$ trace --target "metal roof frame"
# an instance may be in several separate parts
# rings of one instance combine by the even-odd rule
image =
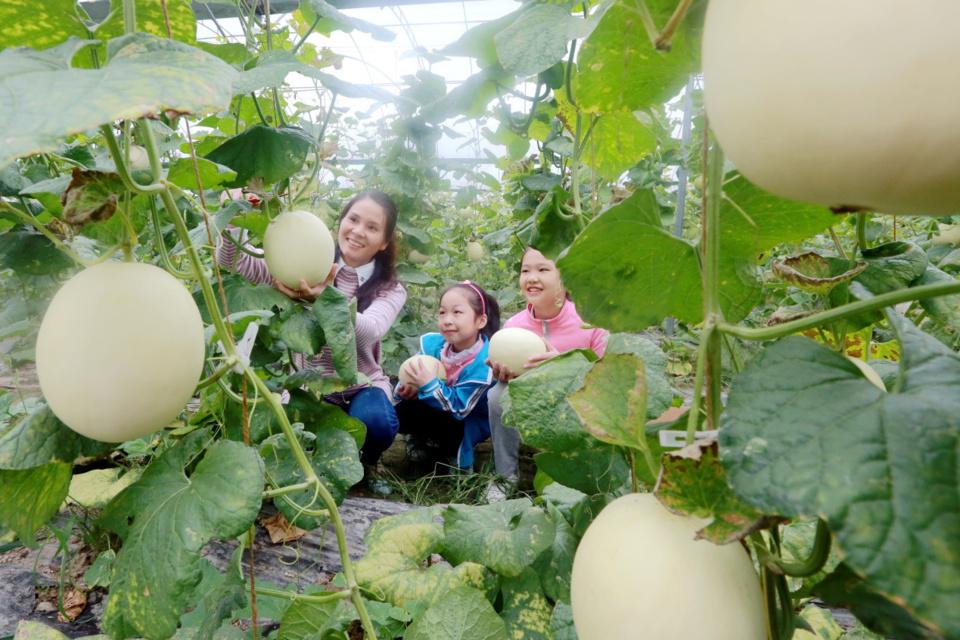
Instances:
[[[398,6],[418,4],[433,4],[461,2],[461,0],[327,0],[329,4],[339,9],[365,8]],[[202,19],[211,15],[215,18],[237,18],[237,6],[220,2],[193,2],[191,6],[195,14]],[[85,10],[92,20],[98,22],[106,18],[110,10],[110,0],[80,0],[80,6]],[[301,0],[271,0],[269,4],[271,14],[289,14],[298,8]],[[265,4],[263,0],[256,0],[258,7],[258,13],[262,13]],[[239,4],[251,7],[254,0],[239,0]]]

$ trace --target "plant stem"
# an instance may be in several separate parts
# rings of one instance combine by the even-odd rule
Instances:
[[[651,44],[656,48],[661,35],[654,22],[651,14],[644,0],[638,0],[636,4],[636,12],[639,16],[642,23],[646,31]]]
[[[200,389],[216,382],[224,375],[229,372],[236,362],[236,360],[232,360],[228,358],[223,365],[219,368],[210,376],[197,383],[196,389]]]
[[[681,0],[671,17],[658,38],[654,41],[654,45],[657,50],[668,51],[672,48],[672,38],[676,30],[685,17],[688,10],[692,3],[692,0]]]
[[[32,216],[19,210],[4,200],[0,200],[0,208],[12,214],[31,226],[41,233],[55,245],[60,250],[67,254],[75,263],[85,266],[91,266],[103,260],[92,261],[82,258],[74,252],[61,240],[52,233],[43,225]],[[120,249],[120,244],[111,251],[110,255]]]
[[[831,226],[829,230],[832,239],[840,257],[844,259],[848,259],[841,242],[835,231],[834,227]]]
[[[352,596],[351,590],[347,590],[319,595],[305,595],[287,591],[258,587],[255,592],[261,596],[273,597],[287,599],[296,602],[300,601],[310,603],[319,604],[346,599]]]
[[[858,252],[862,255],[864,250],[868,249],[868,245],[866,235],[866,230],[867,214],[864,212],[859,212],[857,216],[856,228],[858,245]]]
[[[151,219],[154,226],[154,236],[157,253],[159,254],[166,270],[174,276],[180,279],[191,281],[199,276],[190,272],[182,272],[173,265],[171,260],[163,243],[162,230],[162,226],[158,209],[154,198],[150,198],[151,210]]]
[[[290,493],[293,493],[311,488],[313,484],[309,482],[305,482],[297,484],[280,488],[264,491],[263,496],[264,499],[272,498]]]
[[[716,326],[719,332],[737,337],[745,340],[760,341],[774,340],[861,313],[875,311],[907,301],[920,300],[960,293],[960,281],[943,282],[900,290],[851,303],[810,316],[772,327],[752,328],[721,322]]]
[[[707,346],[715,329],[714,325],[711,324],[702,331],[697,361],[692,402],[688,414],[686,440],[687,447],[694,442],[697,428],[697,417],[699,412],[705,374],[707,358]]]
[[[316,19],[306,32],[291,50],[291,53],[295,56],[307,39],[312,33],[323,18],[323,15],[318,15]]]
[[[720,211],[723,194],[724,156],[718,142],[714,141],[714,145],[710,151],[706,168],[707,178],[706,182],[703,238],[702,251],[703,255],[704,315],[705,327],[715,325],[723,320],[719,294],[721,284],[720,261]],[[706,337],[706,354],[707,420],[708,430],[717,428],[719,416],[722,409],[722,346],[719,333],[711,332]]]

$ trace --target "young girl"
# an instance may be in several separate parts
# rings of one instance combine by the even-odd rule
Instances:
[[[401,431],[421,440],[431,440],[440,447],[441,455],[454,466],[466,470],[472,470],[475,445],[490,437],[486,394],[494,379],[486,362],[489,337],[499,329],[499,304],[478,285],[465,281],[448,287],[441,296],[437,324],[439,332],[422,335],[420,353],[438,358],[440,365],[432,368],[417,361],[406,366],[413,385],[398,385],[395,394]],[[444,367],[446,382],[437,377],[439,366]]]
[[[505,499],[507,491],[517,483],[520,434],[515,428],[505,427],[502,423],[502,410],[500,399],[508,381],[543,362],[564,352],[576,349],[591,348],[597,356],[603,356],[609,332],[596,328],[582,329],[583,322],[563,286],[555,263],[533,247],[526,249],[522,259],[519,283],[522,294],[527,301],[527,308],[505,322],[504,327],[523,327],[543,337],[548,352],[531,357],[522,371],[513,371],[495,362],[490,363],[493,375],[497,382],[488,395],[490,424],[496,473],[506,481],[491,484],[487,494],[488,501],[493,502]]]
[[[326,286],[332,285],[357,301],[355,328],[359,372],[370,378],[371,386],[357,385],[324,399],[337,404],[366,425],[367,433],[361,454],[369,486],[375,493],[389,493],[389,486],[377,478],[375,468],[380,456],[393,442],[399,424],[392,400],[391,384],[381,367],[381,341],[397,317],[406,299],[406,292],[398,280],[395,269],[397,208],[390,195],[377,191],[368,191],[355,196],[341,211],[337,235],[336,262],[329,278],[312,288],[302,281],[300,289],[292,289],[275,280],[263,259],[240,253],[233,242],[221,242],[215,254],[216,263],[229,268],[236,263],[236,271],[253,282],[271,284],[292,299],[309,303],[316,300]],[[293,354],[293,362],[298,369],[317,368],[326,376],[336,376],[328,346],[313,358],[299,353]]]

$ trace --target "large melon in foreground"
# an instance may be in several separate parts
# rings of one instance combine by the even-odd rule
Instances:
[[[905,4],[899,0],[710,0],[704,28],[702,55],[705,105],[710,124],[728,157],[750,181],[779,196],[849,210],[863,209],[892,214],[940,216],[960,212],[960,78],[956,71],[960,64],[960,1],[932,0]]]
[[[696,532],[708,522],[700,519],[676,515],[668,511],[654,495],[633,493],[619,498],[604,508],[587,530],[576,551],[571,578],[571,600],[576,631],[580,640],[635,640],[641,638],[661,640],[766,640],[765,614],[759,579],[749,555],[739,543],[718,546],[706,540],[694,540]]]
[[[103,442],[121,442],[145,436],[168,425],[178,415],[192,395],[203,370],[204,352],[203,324],[195,302],[180,281],[158,267],[143,263],[104,263],[82,271],[66,283],[54,297],[41,323],[36,350],[37,373],[43,394],[55,415],[74,431]]]
[[[331,271],[334,259],[334,241],[331,233],[317,216],[307,210],[291,210],[283,213],[271,222],[265,231],[263,240],[264,256],[269,270],[274,277],[289,288],[296,290],[300,289],[300,279],[304,280],[310,286],[314,286],[325,280]]]

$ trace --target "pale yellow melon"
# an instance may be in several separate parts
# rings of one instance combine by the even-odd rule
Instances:
[[[310,286],[315,286],[327,278],[333,265],[335,250],[334,240],[332,234],[317,216],[307,210],[290,210],[281,214],[268,225],[263,241],[264,256],[272,276],[291,289],[300,289],[299,280],[304,280]]]
[[[864,209],[893,214],[940,216],[960,212],[960,80],[960,40],[957,36],[960,3],[955,0],[926,0],[905,5],[901,0],[711,0],[708,6],[702,48],[705,105],[710,124],[727,156],[750,181],[779,196],[844,209]]]
[[[163,270],[150,264],[124,263],[102,263],[79,273],[65,284],[54,297],[40,325],[36,351],[37,372],[44,397],[55,415],[73,430],[88,437],[107,442],[121,442],[138,438],[162,428],[174,420],[194,393],[205,359],[203,324],[195,302],[181,282]]]
[[[489,360],[506,367],[516,375],[524,374],[529,369],[524,369],[523,365],[527,364],[530,357],[547,352],[547,348],[542,338],[532,331],[517,327],[509,327],[497,331],[491,338],[488,350]]]
[[[706,524],[705,520],[675,515],[664,508],[652,494],[628,494],[609,504],[588,528],[576,551],[571,580],[571,597],[575,627],[579,640],[637,640],[643,638],[662,640],[766,640],[764,604],[759,579],[749,555],[739,543],[720,546],[704,540],[694,540],[696,532]]]

